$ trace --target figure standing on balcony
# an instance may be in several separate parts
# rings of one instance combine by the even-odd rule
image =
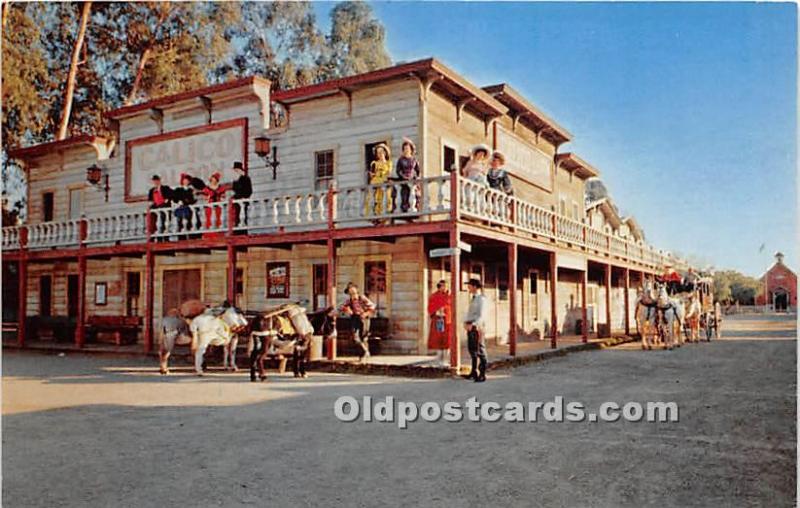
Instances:
[[[490,188],[498,190],[510,196],[513,195],[513,189],[511,180],[509,174],[503,167],[506,161],[504,154],[499,151],[495,151],[492,155],[490,166],[487,176],[487,181]]]
[[[237,175],[237,179],[233,182],[232,187],[234,200],[247,199],[252,196],[252,183],[241,161],[235,161],[233,164],[233,170]],[[242,225],[246,225],[249,207],[248,203],[244,203],[244,206],[238,203],[234,203],[234,224],[238,226]],[[236,234],[245,233],[245,231],[237,231]]]
[[[409,138],[404,138],[402,145],[402,154],[398,159],[396,165],[396,171],[398,179],[403,182],[400,188],[401,205],[400,206],[401,211],[405,213],[412,209],[410,197],[413,190],[418,202],[419,195],[417,187],[414,182],[421,177],[421,169],[415,156],[416,152],[415,144]],[[418,205],[412,208],[417,209]]]
[[[462,170],[462,175],[471,180],[484,185],[488,185],[487,178],[489,167],[489,157],[491,153],[491,149],[486,144],[479,144],[472,149],[470,158]]]
[[[392,165],[390,148],[384,143],[380,143],[373,148],[373,155],[375,159],[371,161],[367,175],[369,185],[381,185],[386,183],[391,173]],[[385,189],[382,187],[377,187],[371,190],[371,195],[372,199],[368,200],[365,211],[367,216],[381,216],[384,212]],[[374,220],[376,224],[382,222],[379,220]]]
[[[192,186],[192,176],[184,172],[180,176],[180,186],[173,189],[172,194],[173,201],[178,205],[174,212],[175,217],[177,221],[177,227],[178,231],[188,231],[197,227],[192,221],[192,213],[191,206],[197,202],[194,193],[194,189]]]
[[[226,187],[220,184],[221,174],[215,171],[210,177],[208,183],[202,192],[205,196],[208,205],[205,209],[205,225],[206,229],[217,228],[221,228],[221,221],[222,205],[213,205],[223,201]],[[215,233],[204,233],[204,238],[219,236],[222,234],[216,231]],[[212,216],[214,217],[213,223]]]
[[[152,186],[148,193],[148,200],[150,203],[150,209],[154,210],[166,208],[170,208],[172,196],[172,190],[168,186],[162,185],[161,178],[156,174],[151,177]],[[169,216],[168,212],[162,213],[158,213],[150,214],[150,225],[152,233],[159,233],[167,231],[169,226],[168,221]],[[158,241],[166,241],[167,237],[159,237]]]
[[[447,288],[446,280],[440,280],[437,284],[437,291],[431,294],[428,303],[428,313],[431,318],[428,341],[428,350],[437,352],[437,358],[441,363],[446,364],[446,354],[449,349],[449,343],[450,331],[452,323],[451,312],[451,296]]]
[[[368,342],[370,326],[370,319],[376,308],[374,303],[364,296],[360,295],[357,286],[351,282],[346,286],[345,293],[349,297],[341,308],[342,313],[349,317],[354,340],[361,347],[360,361],[365,361],[370,355]]]

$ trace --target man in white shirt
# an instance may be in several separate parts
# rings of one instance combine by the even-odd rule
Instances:
[[[467,332],[469,353],[471,357],[471,371],[466,379],[472,379],[476,382],[484,382],[486,379],[485,375],[487,360],[484,333],[486,319],[487,305],[485,296],[481,294],[482,284],[478,279],[471,279],[468,284],[468,288],[471,298],[467,314],[464,321],[464,325]]]

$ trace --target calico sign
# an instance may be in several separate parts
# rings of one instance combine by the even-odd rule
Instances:
[[[232,182],[236,177],[231,167],[234,161],[241,161],[247,169],[247,119],[239,119],[131,140],[126,143],[126,201],[145,200],[151,184],[152,175],[159,174],[163,184],[172,187],[180,185],[180,173],[187,173],[207,181],[210,175],[217,171],[222,173],[222,182]]]

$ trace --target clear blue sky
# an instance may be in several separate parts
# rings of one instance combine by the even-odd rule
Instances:
[[[794,4],[760,3],[671,3],[667,4],[525,3],[427,3],[395,2],[371,4],[387,30],[388,47],[395,62],[434,56],[478,85],[508,82],[575,135],[560,151],[573,151],[597,167],[621,211],[635,215],[653,245],[702,258],[720,268],[731,268],[758,276],[770,265],[774,251],[783,251],[791,268],[798,267],[796,152],[797,13]],[[315,4],[320,22],[327,23],[331,3]]]

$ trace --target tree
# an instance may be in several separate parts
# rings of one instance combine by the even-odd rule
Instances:
[[[72,107],[78,69],[79,64],[86,63],[80,61],[81,52],[84,46],[84,40],[88,23],[91,6],[91,1],[85,1],[82,6],[82,12],[78,27],[77,36],[73,46],[69,70],[66,81],[65,97],[63,102],[59,126],[56,136],[56,140],[61,140],[66,138]]]
[[[385,47],[385,30],[380,21],[375,18],[371,7],[365,2],[346,1],[337,4],[331,12],[331,32],[327,39],[330,52],[324,66],[324,74],[326,79],[362,73],[389,66],[392,62]]]
[[[714,278],[715,300],[737,302],[743,305],[754,305],[755,297],[761,286],[761,282],[754,278],[733,270],[715,271]]]
[[[2,57],[3,64],[2,81],[2,135],[5,147],[19,146],[24,143],[42,140],[51,126],[48,113],[51,101],[47,94],[40,92],[53,89],[54,83],[50,74],[41,40],[41,26],[35,21],[36,13],[42,9],[41,4],[5,3],[3,5],[3,23],[15,28],[11,30],[3,30]]]

